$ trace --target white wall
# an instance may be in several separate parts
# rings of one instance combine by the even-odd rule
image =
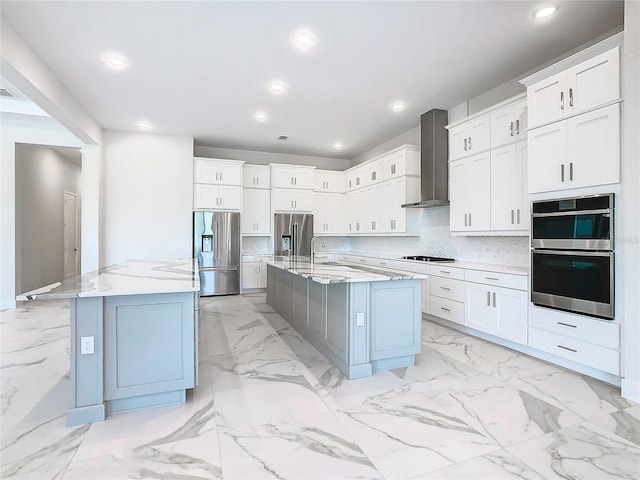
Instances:
[[[0,180],[0,308],[15,308],[15,261],[16,257],[15,228],[15,143],[76,147],[81,149],[83,160],[83,170],[82,189],[84,193],[82,200],[82,237],[83,241],[82,260],[82,272],[98,269],[99,263],[99,254],[98,250],[99,238],[99,174],[101,166],[101,152],[99,147],[94,145],[87,146],[65,128],[51,118],[6,114],[0,114],[1,147]]]
[[[16,291],[26,292],[64,279],[64,191],[75,193],[77,197],[77,208],[81,209],[81,169],[80,160],[81,154],[79,150],[73,153],[75,160],[63,155],[50,147],[17,144],[16,152]],[[77,246],[81,252],[81,243]]]
[[[621,170],[622,184],[618,211],[623,222],[617,222],[623,230],[618,232],[616,250],[624,260],[616,264],[623,269],[617,276],[621,281],[617,289],[618,295],[622,295],[622,299],[617,303],[623,307],[619,313],[621,324],[623,379],[621,384],[623,396],[640,402],[640,238],[640,168],[639,164],[640,152],[640,2],[626,0],[625,5],[625,26],[623,56],[623,152]]]
[[[351,160],[345,159],[287,154],[235,149],[230,149],[196,145],[194,149],[194,155],[198,157],[226,159],[244,161],[249,164],[264,165],[271,163],[278,163],[299,165],[314,166],[320,169],[334,170],[341,171],[348,169],[351,165]]]
[[[193,141],[192,137],[162,136],[153,134],[107,131],[103,134],[104,156],[104,215],[102,251],[103,264],[107,265],[128,259],[166,259],[191,257],[193,189]]]

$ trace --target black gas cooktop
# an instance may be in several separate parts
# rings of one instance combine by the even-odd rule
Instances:
[[[456,259],[439,257],[426,256],[419,255],[415,256],[405,256],[401,258],[409,260],[414,260],[428,262],[454,262],[455,260]]]

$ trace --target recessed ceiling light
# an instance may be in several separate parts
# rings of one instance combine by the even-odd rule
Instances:
[[[140,129],[147,130],[151,128],[151,126],[150,122],[146,121],[140,121],[139,123],[138,121],[138,126]]]
[[[342,142],[335,142],[334,144],[334,148],[338,150],[342,149],[343,147],[343,146]]]
[[[260,122],[263,122],[268,119],[268,117],[267,113],[262,111],[259,111],[254,114],[255,121],[256,120]]]
[[[535,17],[539,19],[548,17],[555,13],[556,9],[557,8],[553,5],[547,5],[545,6],[540,8],[536,10],[535,15]]]
[[[272,81],[269,87],[272,92],[273,93],[278,94],[283,93],[286,89],[286,87],[284,83],[280,81]]]
[[[395,112],[400,112],[406,109],[406,104],[403,102],[401,101],[397,101],[392,104],[391,109]]]
[[[113,53],[109,53],[104,56],[104,60],[110,67],[117,68],[123,68],[128,64],[127,60],[123,55]]]
[[[298,48],[303,49],[307,49],[313,46],[316,42],[316,37],[314,33],[307,29],[303,28],[296,31],[292,36],[294,45]]]

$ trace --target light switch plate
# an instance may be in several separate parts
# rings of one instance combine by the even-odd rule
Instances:
[[[356,315],[356,325],[357,327],[361,327],[365,325],[365,316],[364,312],[357,312]]]
[[[94,337],[92,336],[88,336],[86,337],[81,337],[81,352],[79,352],[83,355],[90,354],[94,354]]]

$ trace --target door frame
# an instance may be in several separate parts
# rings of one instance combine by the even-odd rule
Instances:
[[[75,264],[76,266],[74,276],[77,276],[81,270],[80,265],[81,252],[80,239],[80,233],[81,227],[79,219],[78,210],[78,194],[65,189],[63,192],[63,202],[66,198],[67,195],[73,196],[75,199],[75,243],[76,247]],[[66,273],[66,256],[64,250],[64,237],[63,240],[63,270],[65,273],[65,278],[67,278]],[[63,203],[63,223],[66,223],[66,210]],[[63,232],[66,227],[63,226]]]

